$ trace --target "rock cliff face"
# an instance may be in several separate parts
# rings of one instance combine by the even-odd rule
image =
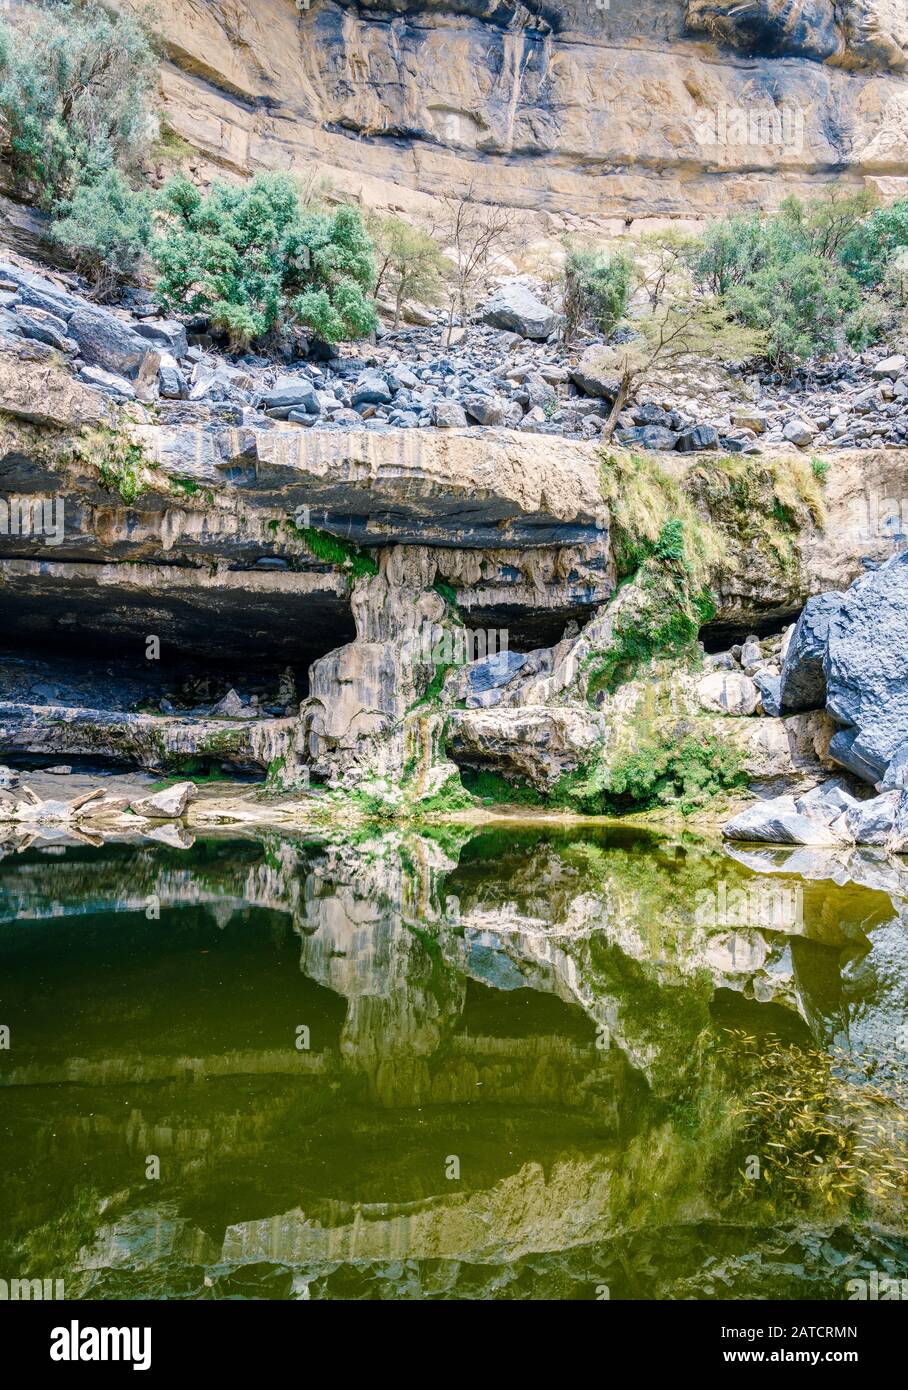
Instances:
[[[811,704],[757,717],[757,674],[779,675],[776,653],[763,652],[700,676],[667,669],[609,696],[590,688],[590,672],[612,650],[621,613],[642,595],[637,584],[618,593],[601,446],[506,428],[406,429],[358,417],[355,427],[304,427],[259,409],[210,395],[182,401],[155,394],[165,372],[160,341],[184,331],[166,320],[131,319],[89,305],[53,280],[9,262],[12,305],[0,314],[0,612],[7,648],[0,674],[0,751],[17,758],[83,757],[188,773],[211,764],[294,782],[304,770],[333,787],[407,781],[422,800],[441,793],[456,767],[492,768],[546,792],[604,748],[627,752],[629,734],[655,719],[668,738],[681,726],[733,742],[753,783],[768,790],[810,786],[828,769],[829,719]],[[665,462],[702,518],[717,528],[727,558],[715,575],[716,612],[702,636],[711,650],[755,630],[776,634],[821,587],[851,584],[865,565],[891,555],[893,536],[870,523],[876,499],[899,494],[898,450],[838,451],[835,471],[811,508],[792,485],[804,466],[791,458],[726,459],[704,456]]]
[[[260,0],[254,7],[234,0],[171,0],[155,17],[163,36],[162,86],[168,119],[209,165],[242,175],[267,166],[330,177],[338,188],[374,204],[431,215],[439,188],[527,210],[538,233],[554,232],[581,221],[607,221],[619,233],[627,220],[701,217],[729,207],[767,206],[836,176],[875,183],[890,194],[905,187],[908,120],[908,19],[899,0],[752,0],[731,4],[705,0],[641,0],[633,5],[554,0],[528,5],[490,0],[391,0],[379,7],[364,0],[315,0],[299,8],[290,0]]]

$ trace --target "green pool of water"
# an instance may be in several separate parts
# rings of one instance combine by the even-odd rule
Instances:
[[[908,1276],[905,1016],[908,952],[899,875],[866,855],[846,870],[832,858],[734,852],[690,835],[663,836],[622,828],[559,831],[538,827],[361,833],[355,838],[232,837],[177,843],[7,842],[0,857],[0,1027],[0,1278],[61,1279],[72,1298],[848,1298],[852,1279]]]

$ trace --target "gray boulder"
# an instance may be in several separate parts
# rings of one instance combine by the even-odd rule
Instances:
[[[19,330],[23,335],[45,343],[65,353],[73,353],[78,351],[78,345],[74,339],[68,335],[66,322],[56,315],[36,307],[19,304],[14,309]]]
[[[135,332],[156,346],[159,350],[168,352],[178,361],[186,356],[188,345],[186,329],[179,321],[165,319],[151,319],[135,323]]]
[[[851,750],[875,770],[874,781],[881,777],[896,751],[908,735],[908,553],[902,552],[856,582],[831,610],[826,648],[825,671],[828,711],[837,722],[859,731]]]
[[[272,388],[262,396],[261,405],[273,418],[287,418],[292,410],[304,410],[307,414],[318,415],[321,407],[313,384],[307,376],[287,374],[279,377]]]
[[[714,671],[702,677],[697,688],[699,703],[703,709],[736,716],[749,716],[755,714],[758,698],[758,692],[754,681],[740,671],[734,672]]]
[[[174,362],[166,362],[162,361],[158,375],[159,394],[166,399],[187,399],[189,392],[188,385],[180,370]]]
[[[719,450],[719,435],[715,428],[706,424],[699,424],[683,432],[678,436],[676,447],[680,452],[693,452]]]
[[[764,713],[768,716],[777,717],[781,715],[781,700],[780,695],[781,677],[777,675],[772,675],[764,671],[758,671],[753,675],[753,680],[759,691]]]
[[[480,425],[491,426],[499,426],[504,424],[508,405],[500,396],[479,394],[464,395],[463,405],[467,414]]]
[[[525,285],[515,282],[500,287],[486,305],[481,314],[481,321],[493,327],[518,332],[522,337],[536,340],[546,339],[558,325],[558,315],[539,300]]]
[[[677,434],[664,426],[654,425],[647,425],[618,430],[615,437],[620,443],[630,446],[639,446],[649,450],[660,451],[671,451],[675,448],[678,438]]]
[[[591,347],[584,352],[575,368],[571,369],[571,379],[586,395],[612,401],[617,397],[620,384],[619,375],[613,365],[608,365],[604,360],[602,347]]]
[[[130,808],[136,815],[146,819],[159,820],[179,819],[184,813],[189,801],[195,797],[197,789],[194,783],[188,781],[175,784],[146,798],[141,798],[131,803]]]
[[[787,713],[823,708],[826,701],[826,683],[824,665],[830,620],[839,610],[845,596],[835,590],[808,599],[790,639],[781,671],[779,688],[780,708]]]
[[[515,674],[523,668],[527,662],[527,655],[507,650],[472,663],[466,669],[467,688],[466,701],[467,707],[485,707],[497,703],[502,687],[508,684]]]
[[[365,404],[388,404],[392,398],[392,392],[384,378],[376,372],[368,372],[363,375],[356,384],[351,393],[351,403],[353,407]]]
[[[902,854],[908,853],[908,793],[902,792],[897,805],[887,846],[888,852]]]
[[[432,416],[433,424],[439,428],[465,428],[467,424],[466,414],[461,406],[455,401],[447,399],[435,401],[432,408]]]
[[[893,832],[896,813],[903,795],[902,791],[894,790],[883,793],[864,802],[859,802],[845,812],[845,824],[850,835],[857,844],[882,846],[887,844]]]
[[[904,374],[908,365],[908,358],[903,354],[896,354],[882,360],[872,368],[871,374],[876,380],[888,379],[895,380]]]
[[[862,740],[861,735],[855,729],[843,729],[836,733],[829,742],[828,756],[840,766],[852,772],[866,782],[876,785],[880,778],[883,768],[877,758],[868,758],[866,746]]]
[[[908,787],[908,739],[896,749],[888,765],[881,784],[883,790]]]
[[[757,802],[727,822],[723,828],[723,835],[728,839],[753,842],[811,845],[842,845],[845,839],[821,820],[814,819],[800,812],[793,796],[781,796],[769,800]]]
[[[160,363],[160,353],[129,325],[109,313],[80,306],[68,321],[68,334],[77,342],[81,355],[85,362],[144,385],[151,385],[156,379]]]
[[[817,433],[817,428],[811,421],[797,418],[786,423],[783,430],[783,438],[799,447],[805,447],[811,443]]]
[[[844,814],[860,807],[862,803],[850,793],[841,779],[834,779],[817,786],[797,799],[797,809],[802,814],[831,826]]]
[[[125,378],[95,366],[87,366],[80,369],[78,374],[80,379],[88,385],[100,390],[118,402],[136,399],[132,383]]]

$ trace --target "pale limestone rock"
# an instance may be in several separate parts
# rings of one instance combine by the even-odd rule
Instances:
[[[131,809],[136,815],[146,819],[157,820],[174,820],[182,817],[190,800],[194,798],[197,790],[194,783],[188,781],[175,784],[148,797],[135,800],[131,804]]]
[[[510,779],[527,781],[541,791],[550,791],[564,773],[574,771],[589,759],[603,738],[604,720],[593,711],[574,706],[509,708],[452,710],[449,716],[448,746],[459,762],[479,767],[492,767]]]
[[[698,686],[698,696],[702,708],[708,711],[743,716],[749,716],[755,713],[759,697],[759,693],[753,681],[746,674],[720,671],[708,675],[702,678]]]

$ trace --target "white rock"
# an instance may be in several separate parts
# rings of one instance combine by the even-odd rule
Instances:
[[[130,802],[130,809],[137,815],[146,819],[169,820],[181,818],[190,800],[194,798],[197,790],[194,783],[188,781],[178,783],[151,796]]]
[[[758,802],[730,820],[723,828],[725,838],[754,842],[811,845],[840,845],[846,842],[831,828],[800,813],[793,796],[783,796]]]
[[[894,380],[903,375],[908,365],[908,359],[905,355],[897,354],[882,360],[872,368],[872,376],[878,380],[885,378]]]
[[[813,422],[800,418],[796,418],[787,422],[783,430],[783,437],[799,447],[803,447],[809,444],[817,434],[817,429]]]
[[[697,687],[698,698],[702,708],[709,711],[716,711],[724,714],[749,716],[755,713],[760,693],[751,678],[741,672],[713,671],[701,679]]]

